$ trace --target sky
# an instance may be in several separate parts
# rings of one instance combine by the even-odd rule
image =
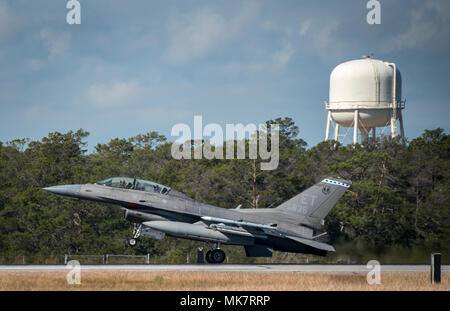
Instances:
[[[447,133],[450,126],[450,0],[381,1],[381,23],[369,25],[365,19],[369,11],[366,0],[328,1],[267,1],[215,1],[81,0],[81,25],[68,25],[66,0],[0,0],[0,142],[23,137],[38,140],[54,131],[65,132],[82,128],[89,132],[88,149],[92,151],[97,143],[106,143],[114,138],[126,138],[156,130],[172,141],[171,128],[178,123],[193,125],[194,115],[201,115],[204,123],[219,123],[225,128],[226,123],[259,124],[278,117],[291,117],[299,128],[300,136],[312,147],[324,139],[327,114],[324,104],[328,99],[330,73],[338,64],[373,53],[374,58],[396,63],[402,75],[402,97],[407,101],[403,114],[406,137],[410,139],[417,137],[426,129],[443,128]]]

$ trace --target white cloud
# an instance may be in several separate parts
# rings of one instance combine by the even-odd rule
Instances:
[[[95,84],[91,86],[87,89],[86,94],[89,103],[96,107],[115,107],[127,105],[131,104],[135,100],[137,99],[142,92],[142,88],[138,82],[134,81],[129,82],[119,81],[115,81],[108,83],[101,83]]]
[[[264,60],[252,62],[246,62],[234,61],[225,63],[217,66],[211,69],[211,75],[224,75],[228,77],[239,77],[243,75],[258,73],[261,74],[277,74],[283,71],[288,63],[290,62],[295,52],[295,50],[291,41],[285,40],[280,48],[267,55],[268,57]],[[240,92],[246,89],[246,85],[241,88],[238,88]]]
[[[15,33],[19,28],[19,19],[9,8],[5,2],[6,1],[0,0],[0,38],[7,37],[8,37]]]
[[[277,28],[273,22],[271,21],[265,21],[262,26],[264,30],[269,31],[276,30]]]
[[[24,60],[24,68],[28,70],[35,71],[42,69],[44,67],[55,58],[64,54],[69,50],[71,38],[71,34],[67,32],[58,32],[48,28],[43,28],[37,36],[37,39],[42,41],[42,43],[48,51],[48,56],[46,59],[42,59],[32,58]]]
[[[446,0],[430,0],[426,1],[426,6],[430,9],[434,9],[436,13],[440,18],[441,20],[446,21],[450,21],[450,1]]]
[[[47,28],[40,30],[40,37],[43,41],[44,45],[48,48],[49,52],[49,59],[53,58],[59,55],[63,54],[68,50],[70,45],[71,37],[70,33],[66,32],[57,32]]]
[[[438,46],[448,44],[448,39],[450,35],[450,28],[448,22],[450,19],[449,4],[443,4],[439,1],[427,1],[427,8],[430,10],[412,10],[409,15],[410,19],[410,24],[407,30],[389,37],[384,43],[384,49],[388,51],[413,48],[427,48],[431,46],[438,47]],[[432,42],[432,44],[427,44],[428,42]]]
[[[273,58],[274,64],[281,66],[283,66],[289,62],[291,58],[295,51],[290,41],[286,41],[283,45],[281,49],[280,49],[274,53]]]
[[[409,48],[418,47],[422,45],[429,37],[434,35],[437,31],[436,25],[431,21],[424,19],[422,15],[419,11],[413,11],[411,14],[411,23],[409,29],[405,32],[397,35],[388,40],[387,47],[388,50],[394,49]]]
[[[303,36],[307,33],[311,26],[312,22],[312,20],[310,19],[303,21],[300,26],[299,33],[302,37]]]
[[[316,25],[316,29],[314,30],[314,34],[313,41],[316,48],[320,51],[326,52],[331,47],[336,45],[338,39],[336,33],[340,24],[339,20],[329,20],[326,22],[321,22],[319,26]]]
[[[340,20],[333,18],[324,18],[322,19],[308,19],[302,22],[301,22],[298,34],[304,40],[310,41],[310,45],[314,48],[321,57],[325,59],[333,58],[339,56],[342,52],[345,42],[344,38],[338,34],[341,24]]]
[[[262,24],[262,28],[264,31],[277,33],[280,35],[284,35],[289,37],[291,36],[293,32],[291,27],[289,26],[283,25],[279,25],[284,23],[277,23],[268,20],[263,23]]]
[[[33,70],[38,70],[45,66],[45,62],[44,61],[37,59],[26,59],[24,62],[24,66],[26,69]]]
[[[169,38],[169,45],[165,55],[168,60],[177,63],[183,63],[195,58],[197,58],[211,51],[220,45],[236,37],[244,26],[245,27],[254,17],[258,10],[255,2],[245,2],[236,15],[228,19],[211,8],[202,8],[192,13],[180,14],[170,17],[167,26]]]
[[[226,23],[224,19],[221,15],[215,13],[208,9],[202,9],[191,16],[187,15],[178,19],[174,19],[169,22],[168,29],[170,37],[170,45],[167,53],[167,57],[174,62],[184,62],[192,58],[198,57],[212,49],[219,41],[223,40],[222,34],[226,31]]]

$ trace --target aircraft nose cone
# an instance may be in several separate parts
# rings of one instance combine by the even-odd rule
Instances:
[[[79,198],[80,194],[81,185],[61,185],[57,186],[54,186],[43,188],[43,190],[56,194],[64,196],[74,197]]]

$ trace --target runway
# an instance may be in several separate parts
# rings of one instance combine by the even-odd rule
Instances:
[[[274,264],[260,265],[248,264],[195,265],[190,264],[178,265],[177,264],[169,265],[149,264],[151,265],[81,265],[81,271],[91,272],[108,271],[137,272],[243,272],[266,273],[281,273],[288,272],[311,273],[346,273],[355,274],[366,273],[371,270],[364,265],[335,265],[293,264]],[[64,265],[0,265],[0,272],[61,272],[70,270],[70,268]],[[381,272],[430,272],[430,265],[381,265]],[[450,265],[442,265],[442,273],[450,273]]]

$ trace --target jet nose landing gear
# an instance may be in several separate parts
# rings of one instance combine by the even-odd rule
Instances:
[[[211,264],[219,264],[223,262],[225,260],[226,256],[225,252],[218,248],[215,249],[211,250],[209,250],[206,254],[206,261]]]
[[[132,247],[134,247],[135,246],[137,242],[136,240],[141,234],[141,232],[142,224],[134,224],[133,237],[128,242],[128,244]]]

